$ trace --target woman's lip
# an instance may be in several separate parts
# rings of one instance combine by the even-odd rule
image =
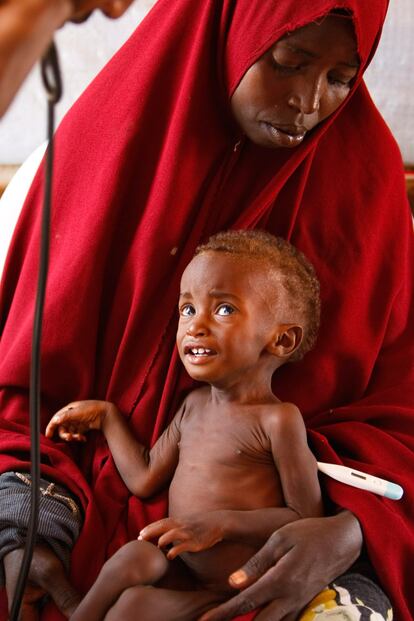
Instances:
[[[273,141],[282,146],[293,147],[298,146],[303,140],[306,134],[307,129],[299,127],[277,126],[267,122],[265,122],[266,129],[273,139]]]

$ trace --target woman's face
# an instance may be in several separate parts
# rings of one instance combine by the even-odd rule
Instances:
[[[234,116],[245,134],[256,144],[273,148],[298,146],[309,131],[333,113],[347,97],[359,67],[355,35],[351,19],[340,16],[330,15],[316,23],[312,23],[285,36],[279,40],[246,72],[232,96],[231,103]]]

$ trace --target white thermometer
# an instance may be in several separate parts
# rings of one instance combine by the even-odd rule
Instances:
[[[341,482],[394,500],[398,500],[402,497],[404,492],[402,487],[397,484],[388,481],[360,471],[341,465],[318,462],[318,469],[325,474]]]

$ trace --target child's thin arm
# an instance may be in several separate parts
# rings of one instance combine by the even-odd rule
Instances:
[[[269,416],[267,420],[267,430],[270,440],[274,459],[280,478],[286,506],[297,514],[300,518],[311,517],[319,517],[323,515],[323,509],[322,496],[318,478],[317,462],[307,443],[306,427],[299,409],[291,403],[282,403],[278,412],[278,417]]]
[[[161,489],[171,478],[178,462],[180,431],[180,423],[184,408],[183,404],[170,425],[164,432],[151,450],[138,442],[131,432],[125,419],[113,403],[102,401],[81,401],[70,404],[58,412],[51,420],[46,430],[46,437],[52,437],[57,430],[60,437],[66,441],[75,440],[85,440],[85,432],[92,430],[101,430],[105,436],[117,468],[128,489],[135,495],[142,497],[148,497]]]
[[[180,411],[158,440],[151,450],[138,442],[131,432],[124,417],[117,410],[108,413],[103,422],[102,429],[117,468],[126,485],[132,494],[142,498],[149,497],[164,487],[171,479],[178,463],[180,434],[179,429]]]

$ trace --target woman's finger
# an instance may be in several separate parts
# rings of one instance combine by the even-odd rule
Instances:
[[[286,613],[286,602],[281,598],[277,600],[277,578],[274,574],[276,570],[272,568],[254,584],[242,591],[237,595],[224,603],[206,613],[201,617],[199,621],[226,621],[234,618],[234,617],[248,613],[268,603],[273,600],[278,601],[278,605],[272,609],[272,621],[279,621],[285,617]]]
[[[257,581],[262,576],[284,556],[288,552],[291,547],[291,543],[287,541],[281,535],[279,530],[272,534],[272,535],[261,549],[244,564],[241,568],[230,575],[229,582],[234,588],[243,589]]]
[[[115,19],[121,16],[126,10],[132,2],[132,0],[111,0],[105,4],[101,8],[102,12],[108,17],[112,19]]]
[[[277,583],[275,578],[272,574],[272,570],[270,570],[254,584],[239,593],[234,597],[204,614],[198,621],[226,621],[238,616],[251,612],[275,598],[275,587],[277,587]],[[285,609],[281,607],[280,616],[272,615],[272,621],[280,621],[286,613]]]

